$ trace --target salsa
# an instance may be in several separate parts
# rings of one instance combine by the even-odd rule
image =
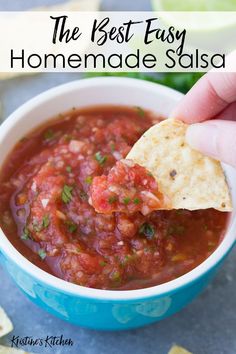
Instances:
[[[158,189],[158,186],[156,181],[149,171],[148,171],[143,167],[130,160],[122,159],[116,163],[107,175],[98,176],[93,179],[90,189],[90,204],[94,207],[97,212],[108,214],[114,212],[132,213],[140,211],[144,216],[154,210],[161,209],[164,205],[164,197]]]
[[[136,107],[123,107],[105,106],[79,110],[73,109],[42,126],[20,140],[8,157],[0,172],[0,225],[12,244],[27,258],[42,269],[67,281],[88,287],[104,289],[118,289],[122,290],[142,288],[160,284],[178,277],[194,268],[206,259],[217,247],[224,236],[228,215],[212,209],[195,211],[182,210],[162,211],[153,211],[158,203],[162,203],[162,196],[153,177],[143,168],[123,161],[134,144],[146,130],[161,118]],[[119,185],[119,190],[111,189],[107,195],[107,187],[110,183]]]

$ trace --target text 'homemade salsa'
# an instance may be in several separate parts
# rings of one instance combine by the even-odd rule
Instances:
[[[8,158],[2,170],[0,178],[0,225],[14,246],[28,259],[41,268],[67,281],[89,287],[105,289],[135,289],[156,285],[173,279],[191,270],[205,260],[215,249],[223,238],[227,222],[227,214],[212,209],[195,211],[182,210],[162,211],[153,211],[163,198],[158,191],[158,185],[150,174],[143,168],[127,160],[123,161],[133,145],[148,128],[158,121],[158,117],[137,107],[114,107],[108,106],[79,110],[75,109],[22,138]]]

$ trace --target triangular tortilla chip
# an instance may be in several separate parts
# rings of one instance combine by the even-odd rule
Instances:
[[[150,128],[138,141],[131,150],[127,157],[142,166],[146,167],[154,176],[158,184],[159,190],[168,198],[169,202],[163,209],[185,209],[192,210],[212,208],[222,211],[232,211],[232,205],[231,199],[223,170],[219,162],[211,158],[205,156],[201,153],[191,148],[185,141],[185,135],[188,125],[180,121],[172,119],[167,119]]]
[[[3,309],[3,308],[0,307],[0,337],[2,337],[9,333],[13,330],[13,326],[12,323]]]
[[[168,353],[169,354],[193,354],[182,347],[175,345],[173,346],[172,347]]]

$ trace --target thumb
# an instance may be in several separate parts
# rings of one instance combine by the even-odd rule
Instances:
[[[189,126],[187,130],[186,137],[187,143],[193,148],[200,151],[204,154],[226,163],[235,167],[236,167],[236,122],[219,120],[213,120],[202,123],[194,124]]]

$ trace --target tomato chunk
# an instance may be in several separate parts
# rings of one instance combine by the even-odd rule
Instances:
[[[152,175],[143,167],[130,160],[123,159],[117,162],[115,166],[110,171],[107,176],[103,175],[94,178],[90,190],[90,201],[97,212],[107,214],[114,212],[134,213],[139,211],[144,215],[148,215],[151,211],[161,209],[164,203],[164,198],[162,194],[158,189],[157,183]]]

